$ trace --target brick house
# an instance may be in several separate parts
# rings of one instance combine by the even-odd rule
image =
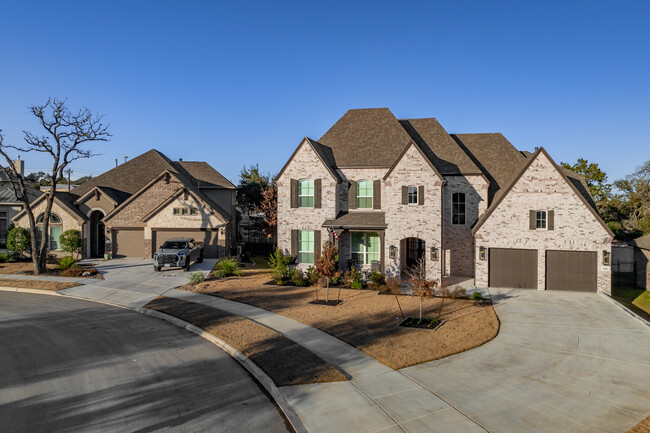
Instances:
[[[635,278],[637,287],[646,289],[650,291],[650,234],[632,240],[630,243],[634,248],[634,268],[636,273]]]
[[[449,135],[434,118],[397,120],[387,108],[350,110],[318,140],[304,138],[278,175],[278,247],[295,256],[301,269],[310,266],[326,239],[338,243],[341,268],[356,266],[367,270],[374,267],[389,276],[400,276],[421,257],[425,259],[428,278],[450,282],[456,277],[474,278],[477,287],[516,287],[538,289],[610,291],[610,261],[612,233],[599,217],[584,178],[557,165],[542,147],[534,152],[519,151],[499,133]]]
[[[114,168],[68,192],[57,191],[50,219],[50,235],[51,249],[55,251],[60,248],[58,240],[60,234],[69,229],[81,230],[83,240],[83,257],[102,257],[106,251],[117,257],[151,257],[158,246],[171,237],[186,236],[204,242],[204,253],[206,257],[218,257],[230,253],[235,240],[235,202],[236,188],[225,178],[205,162],[172,161],[163,154],[155,150],[151,150]],[[34,212],[37,222],[41,221],[46,202],[45,194],[34,201]],[[12,219],[17,226],[30,227],[24,210]]]

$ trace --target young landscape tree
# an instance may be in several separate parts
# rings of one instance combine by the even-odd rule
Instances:
[[[424,299],[433,299],[435,296],[435,290],[438,285],[437,280],[428,280],[426,273],[426,264],[424,259],[420,258],[416,262],[407,272],[411,276],[410,281],[413,286],[413,294],[419,297],[419,319],[422,320],[422,305]],[[442,298],[442,302],[438,313],[437,320],[439,320],[444,302],[444,298]]]
[[[67,230],[61,234],[60,239],[61,249],[65,252],[72,254],[77,254],[77,257],[80,253],[82,248],[82,240],[80,231],[72,229],[71,230]]]
[[[102,122],[102,116],[94,115],[88,107],[72,112],[66,104],[66,100],[48,99],[46,104],[29,106],[29,111],[38,121],[43,130],[41,134],[24,131],[24,145],[6,144],[0,129],[0,155],[5,158],[9,167],[0,167],[1,171],[10,179],[14,178],[16,182],[9,182],[16,196],[21,203],[28,219],[31,236],[31,255],[36,276],[45,270],[49,240],[49,221],[56,194],[56,186],[63,179],[65,170],[73,161],[93,157],[94,153],[82,147],[93,142],[108,141],[111,136],[107,125]],[[43,153],[51,158],[52,169],[49,173],[51,189],[45,196],[40,244],[37,244],[37,225],[34,209],[27,193],[28,182],[13,163],[13,159],[8,152],[28,153],[33,152]]]
[[[237,202],[240,208],[249,213],[256,210],[261,204],[263,200],[263,191],[272,181],[271,176],[261,173],[258,164],[254,164],[243,168],[240,173],[240,179],[237,191]]]
[[[330,279],[340,277],[339,265],[338,261],[339,257],[338,253],[338,249],[332,242],[328,241],[323,244],[321,255],[315,258],[315,268],[320,275],[326,279],[326,303],[329,303],[329,287]]]

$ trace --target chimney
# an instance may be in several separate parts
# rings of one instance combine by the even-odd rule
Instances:
[[[13,161],[13,164],[16,171],[20,176],[24,176],[24,160],[23,162],[20,158],[20,156],[18,156],[17,160]]]

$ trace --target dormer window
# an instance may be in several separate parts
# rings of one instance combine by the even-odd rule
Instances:
[[[299,207],[310,208],[314,207],[314,180],[300,180],[298,184],[298,201]]]
[[[362,209],[373,209],[373,182],[368,180],[362,180],[357,182],[357,208]]]

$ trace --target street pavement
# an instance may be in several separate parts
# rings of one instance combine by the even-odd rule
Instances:
[[[115,307],[57,296],[47,296],[24,293],[0,292],[0,431],[13,432],[102,431],[141,431],[234,432],[245,431],[284,432],[288,430],[279,411],[244,369],[225,352],[200,337],[160,320]]]

